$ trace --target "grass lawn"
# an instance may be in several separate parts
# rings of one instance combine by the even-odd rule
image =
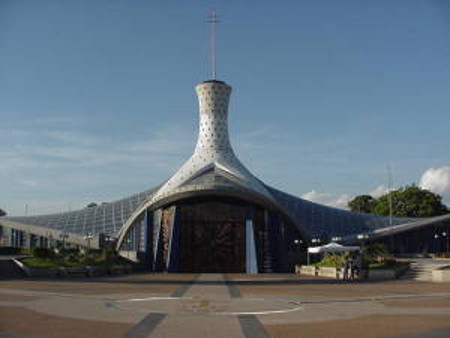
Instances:
[[[86,265],[76,262],[66,262],[60,261],[53,259],[47,258],[29,257],[21,260],[22,263],[30,267],[52,268],[61,267],[82,266]]]
[[[123,265],[130,264],[119,258],[116,258],[108,261],[96,259],[97,260],[89,260],[88,262],[82,261],[70,261],[52,258],[28,257],[20,260],[21,262],[27,266],[32,267],[48,268],[67,267],[93,266],[102,266],[107,267],[117,265]]]
[[[409,263],[400,262],[388,261],[384,261],[382,262],[369,264],[369,268],[372,269],[395,269],[405,267],[409,265]]]

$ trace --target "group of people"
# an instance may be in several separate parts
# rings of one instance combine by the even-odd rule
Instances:
[[[362,264],[360,255],[354,256],[356,257],[350,256],[346,257],[343,262],[342,269],[343,280],[346,281],[353,281],[360,280],[361,278]]]

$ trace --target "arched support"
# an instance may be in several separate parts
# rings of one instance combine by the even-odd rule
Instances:
[[[118,235],[117,248],[119,250],[122,244],[126,234],[140,216],[148,210],[156,210],[166,205],[174,204],[177,201],[193,197],[206,196],[223,196],[234,197],[249,202],[263,206],[270,210],[275,210],[279,212],[293,224],[295,225],[297,230],[306,241],[309,237],[298,222],[298,221],[293,218],[288,211],[278,204],[268,199],[261,195],[247,192],[249,191],[234,189],[221,190],[213,189],[204,189],[202,190],[195,190],[183,191],[173,195],[167,196],[156,201],[150,200],[145,202],[133,213],[120,230]],[[155,229],[156,231],[157,222],[155,223]],[[157,232],[154,241],[158,235]]]

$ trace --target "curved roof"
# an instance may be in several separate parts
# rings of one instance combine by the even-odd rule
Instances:
[[[87,207],[83,209],[69,212],[47,215],[23,217],[2,217],[0,220],[5,220],[26,225],[31,225],[46,228],[59,230],[64,232],[82,235],[91,234],[97,237],[100,233],[108,235],[114,236],[130,216],[147,198],[151,197],[158,188],[156,187],[134,195],[118,200],[109,203],[105,203],[95,207]]]
[[[434,224],[436,218],[426,219],[394,218],[392,227],[388,217],[357,213],[325,206],[301,199],[266,185],[251,173],[239,160],[232,149],[228,131],[228,103],[232,87],[221,81],[207,80],[196,87],[199,103],[199,133],[197,143],[193,154],[185,164],[168,180],[159,186],[117,201],[75,211],[50,215],[27,217],[0,217],[0,224],[12,227],[31,229],[45,234],[46,229],[83,236],[89,234],[96,236],[102,234],[118,237],[120,242],[126,232],[147,208],[155,208],[195,194],[228,194],[243,197],[268,206],[277,208],[290,219],[306,237],[313,238],[351,237],[361,233],[388,234],[387,229],[399,229],[403,231],[412,227]]]
[[[351,212],[349,211],[326,206],[305,200],[270,187],[267,187],[278,203],[284,207],[300,225],[312,238],[317,237],[345,237],[359,234],[366,233],[385,228],[390,227],[390,221],[389,217],[377,215]],[[406,224],[414,223],[424,219],[410,218],[399,218],[394,217],[392,220],[393,225]]]
[[[393,218],[393,226],[390,226],[389,218],[384,216],[352,212],[323,205],[308,201],[281,191],[265,184],[266,189],[272,196],[276,203],[294,222],[304,234],[311,238],[330,238],[338,236],[343,238],[355,236],[362,233],[370,233],[377,236],[383,236],[437,223],[450,220],[450,215],[422,219],[412,218]],[[117,237],[123,231],[123,227],[134,213],[150,202],[160,187],[158,186],[122,199],[107,203],[94,207],[87,207],[80,210],[49,215],[22,217],[1,217],[0,222],[8,223],[35,226],[45,229],[53,229],[82,236],[88,233],[97,236],[101,234]],[[203,173],[181,186],[178,192],[180,197],[186,192],[194,194],[206,191],[210,193],[216,190],[243,192],[245,189],[234,181],[232,177],[226,177],[220,169],[216,168]]]

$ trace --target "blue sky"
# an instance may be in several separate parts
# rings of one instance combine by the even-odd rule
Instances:
[[[218,28],[218,77],[233,86],[230,110],[230,131],[234,148],[240,158],[262,181],[293,194],[337,206],[352,196],[383,188],[387,181],[386,166],[391,164],[395,186],[421,182],[425,175],[433,186],[450,201],[450,1],[440,0],[244,1],[215,1],[221,21]],[[206,19],[214,1],[87,0],[0,0],[0,206],[13,215],[22,215],[27,203],[30,215],[77,209],[92,201],[109,201],[153,186],[168,178],[191,154],[196,141],[197,107],[194,86],[208,77],[208,29]]]

